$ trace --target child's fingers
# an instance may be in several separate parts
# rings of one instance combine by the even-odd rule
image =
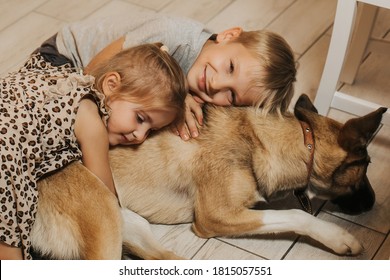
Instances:
[[[200,125],[203,125],[203,113],[202,106],[203,104],[196,103],[196,105],[191,107],[191,110],[193,114],[194,114],[197,121]],[[190,130],[191,132],[191,129]]]
[[[177,125],[177,130],[179,135],[182,139],[182,140],[186,141],[190,139],[189,133],[188,132],[187,127],[185,123],[183,123],[178,126]]]
[[[195,133],[199,133],[195,123],[192,118],[193,118],[192,113],[195,117],[198,124],[203,125],[203,114],[202,107],[205,103],[200,103],[195,100],[193,96],[189,94],[186,99],[186,121],[189,128],[191,132],[196,131]],[[190,116],[188,113],[189,111],[191,114]]]
[[[202,126],[203,120],[202,104],[200,104],[193,99],[192,95],[188,94],[186,99],[185,122],[175,125],[176,129],[172,129],[173,133],[180,135],[181,138],[186,141],[191,138],[195,138],[199,136],[198,126],[197,125],[197,121]]]
[[[178,124],[176,124],[176,132],[174,128],[172,131],[180,136],[183,140],[187,141],[188,140],[192,137],[193,138],[195,138],[199,136],[199,132],[197,126],[195,116],[189,111],[188,110],[185,114],[185,122]]]
[[[178,136],[179,136],[179,132],[176,124],[171,124],[170,127],[171,132]]]
[[[171,132],[178,136],[180,136],[183,140],[187,140],[189,139],[189,135],[185,122],[183,121],[184,122],[176,123],[171,124],[170,128]]]
[[[195,116],[191,113],[193,112],[187,112],[186,115],[186,123],[188,131],[190,132],[190,136],[194,138],[198,137],[199,136],[199,132],[197,126]]]

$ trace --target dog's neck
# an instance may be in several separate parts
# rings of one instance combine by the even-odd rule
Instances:
[[[304,144],[308,149],[310,152],[310,156],[309,160],[306,164],[307,168],[307,181],[306,186],[300,189],[297,189],[293,191],[295,197],[296,197],[302,208],[304,210],[310,214],[314,214],[313,213],[311,202],[307,194],[306,195],[306,191],[308,187],[311,175],[313,168],[313,164],[315,148],[315,144],[314,137],[312,129],[308,123],[303,121],[300,121],[304,138]]]
[[[306,188],[313,168],[314,142],[314,136],[310,127],[307,123],[302,123],[294,118],[282,120],[269,121],[269,128],[267,123],[261,123],[258,138],[264,148],[254,156],[254,161],[259,161],[253,166],[261,166],[255,172],[258,179],[259,191],[266,198],[270,199],[277,198],[281,192],[289,192],[298,189]],[[267,133],[263,132],[267,129]]]
[[[306,187],[308,182],[308,165],[312,170],[313,162],[313,156],[307,145],[314,143],[314,135],[310,134],[312,138],[305,141],[306,126],[302,128],[300,121],[292,115],[280,117],[276,115],[269,115],[265,117],[258,116],[255,110],[234,107],[229,109],[229,115],[223,109],[217,108],[209,112],[208,118],[214,121],[202,128],[207,128],[202,131],[200,139],[207,142],[206,146],[210,149],[229,157],[230,153],[226,153],[226,146],[235,149],[240,146],[240,152],[245,159],[249,155],[251,156],[253,172],[256,179],[259,194],[267,200],[271,200],[289,192]],[[218,141],[223,141],[223,145],[218,143]],[[230,154],[237,156],[236,152]],[[237,160],[237,158],[232,158],[232,160]],[[231,142],[230,139],[236,139]]]
[[[302,129],[304,140],[304,144],[310,152],[310,156],[309,160],[306,164],[307,168],[307,182],[306,187],[309,183],[309,182],[313,169],[315,146],[314,136],[313,131],[309,124],[307,122],[301,121],[300,122]]]

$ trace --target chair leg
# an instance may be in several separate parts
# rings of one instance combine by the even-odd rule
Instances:
[[[359,3],[358,7],[354,32],[351,41],[349,45],[348,51],[340,77],[340,81],[350,84],[353,84],[354,81],[361,63],[367,50],[368,43],[371,35],[372,29],[374,25],[379,8],[375,6],[369,5],[363,3]]]
[[[335,92],[345,57],[348,44],[350,40],[357,4],[355,0],[338,0],[332,35],[327,57],[319,87],[314,103],[320,114],[327,115]]]

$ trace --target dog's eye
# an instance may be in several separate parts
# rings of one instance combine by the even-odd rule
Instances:
[[[334,176],[334,181],[338,186],[346,188],[350,190],[353,190],[353,186],[355,186],[361,179],[364,173],[365,173],[367,163],[366,159],[363,163],[360,159],[359,161],[355,161],[343,166],[343,168],[339,168],[337,171]]]
[[[367,157],[368,154],[367,151],[366,147],[358,147],[360,148],[356,148],[353,152],[356,156],[361,157]]]

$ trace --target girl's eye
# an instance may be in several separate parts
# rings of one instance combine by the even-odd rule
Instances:
[[[230,68],[229,69],[230,73],[233,73],[234,71],[234,65],[232,61],[230,61]]]
[[[232,89],[231,91],[230,89],[230,103],[231,105],[235,105],[236,101],[235,98],[236,100],[235,94]]]
[[[137,115],[137,122],[141,124],[143,123],[145,119],[144,119],[142,115],[138,114]]]

